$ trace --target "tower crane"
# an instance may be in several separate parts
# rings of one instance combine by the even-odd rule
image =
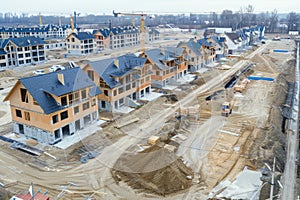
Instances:
[[[140,12],[141,13],[134,12],[130,13],[122,12],[115,12],[113,9],[113,13],[114,17],[123,16],[132,16],[132,17],[136,16],[140,16],[140,20],[141,36],[141,50],[144,51],[145,49],[145,26],[144,28],[145,24],[145,18],[147,15],[146,13]]]
[[[39,24],[41,28],[43,25],[42,16],[40,12],[39,15]]]

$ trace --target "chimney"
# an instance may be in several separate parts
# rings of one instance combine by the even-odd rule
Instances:
[[[64,80],[64,75],[62,74],[58,74],[58,81],[63,85],[65,85]]]
[[[164,48],[161,48],[161,54],[164,55]]]
[[[117,67],[119,67],[119,60],[118,59],[114,59],[114,65]]]

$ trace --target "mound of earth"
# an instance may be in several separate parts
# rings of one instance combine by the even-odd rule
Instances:
[[[116,163],[114,169],[112,170],[112,174],[115,180],[118,182],[122,180],[128,183],[128,185],[135,189],[143,190],[147,192],[152,192],[161,195],[171,194],[172,193],[189,188],[192,184],[192,178],[193,174],[192,170],[185,165],[174,153],[167,150],[158,146],[154,146],[141,153],[131,154],[126,153],[122,155]]]

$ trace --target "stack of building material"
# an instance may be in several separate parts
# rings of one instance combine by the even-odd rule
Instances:
[[[247,85],[249,81],[248,79],[243,79],[245,80],[242,80],[240,84],[235,85],[233,89],[234,89],[234,93],[235,92],[243,93],[243,92],[246,88]]]
[[[151,145],[155,145],[159,143],[160,141],[160,137],[156,136],[152,136],[148,138],[148,144]]]

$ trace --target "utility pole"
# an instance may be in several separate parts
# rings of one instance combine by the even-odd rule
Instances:
[[[276,162],[275,158],[275,156],[273,161],[272,176],[271,181],[270,196],[270,200],[273,200],[273,196],[274,186],[275,170],[275,160]]]

